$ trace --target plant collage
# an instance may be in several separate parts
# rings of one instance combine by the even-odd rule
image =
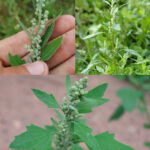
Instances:
[[[0,0],[0,150],[150,150],[150,0],[21,0]]]

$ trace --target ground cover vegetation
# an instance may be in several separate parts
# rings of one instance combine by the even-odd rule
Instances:
[[[77,24],[76,29],[76,49],[77,47],[76,56],[76,72],[79,74],[94,74],[133,75],[150,75],[150,8],[150,0],[93,0],[76,0],[76,20]]]

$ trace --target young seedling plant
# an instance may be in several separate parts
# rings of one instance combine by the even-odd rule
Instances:
[[[20,20],[18,16],[16,18],[19,24],[27,34],[29,37],[31,42],[31,46],[26,44],[25,43],[25,48],[29,54],[27,57],[29,63],[41,60],[44,61],[48,61],[54,54],[60,46],[62,42],[63,37],[59,37],[53,40],[49,43],[48,42],[53,32],[53,31],[55,24],[55,19],[48,23],[48,15],[49,13],[46,9],[45,12],[43,10],[45,6],[45,0],[33,0],[33,4],[35,12],[35,19],[34,17],[31,21],[32,26],[28,30],[23,23]],[[18,66],[24,64],[25,64],[25,60],[19,57],[21,56],[17,55],[12,56],[10,53],[8,54],[9,58],[9,62],[11,66]]]
[[[148,105],[148,104],[145,98],[147,93],[150,93],[150,76],[117,76],[120,78],[126,80],[131,83],[133,87],[128,87],[119,89],[116,93],[119,98],[120,98],[121,102],[121,103],[117,108],[110,118],[110,121],[117,120],[121,117],[122,117],[125,112],[126,112],[130,113],[136,109],[138,109],[142,114],[146,116],[147,120],[148,121],[144,124],[144,128],[149,129],[150,131],[150,111]],[[150,147],[150,142],[146,141],[145,144],[149,149]]]
[[[58,104],[55,98],[52,94],[49,94],[37,89],[32,89],[35,96],[45,104],[46,104],[48,108],[53,108],[58,116],[59,121],[57,121],[53,118],[51,118],[52,125],[46,125],[44,129],[33,124],[27,127],[27,131],[18,136],[16,136],[14,140],[10,145],[10,149],[21,150],[82,150],[86,148],[81,147],[81,143],[85,143],[87,147],[86,149],[92,150],[133,150],[133,148],[120,143],[114,139],[114,134],[107,132],[102,133],[95,135],[92,134],[92,129],[86,125],[86,120],[82,118],[83,114],[92,112],[92,107],[96,107],[108,102],[108,99],[103,98],[104,93],[107,87],[106,83],[98,86],[88,91],[84,90],[87,86],[87,77],[83,78],[78,81],[72,86],[70,77],[68,75],[66,78],[66,97],[63,98],[61,105]]]

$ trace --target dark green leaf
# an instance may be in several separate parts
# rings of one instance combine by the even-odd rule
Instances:
[[[9,60],[9,64],[12,66],[19,66],[25,64],[25,60],[21,59],[19,55],[14,55],[13,57],[10,53],[8,54]]]
[[[137,105],[138,100],[140,99],[142,95],[141,91],[135,90],[131,88],[121,88],[123,89],[119,89],[117,92],[117,96],[120,97],[122,105],[126,111],[130,112],[134,110]]]
[[[69,95],[69,92],[71,88],[71,80],[69,75],[67,75],[66,78],[66,87],[67,95]]]
[[[144,124],[144,128],[150,129],[150,124]]]
[[[84,124],[77,122],[75,122],[74,126],[74,130],[75,134],[77,134],[81,139],[83,141],[87,144],[86,145],[92,149],[97,150],[104,150],[102,149],[101,148],[94,136],[91,134],[92,131],[93,130]]]
[[[51,22],[51,24],[48,28],[46,32],[42,38],[41,48],[42,47],[43,48],[47,43],[52,34],[55,24],[54,22]]]
[[[38,100],[39,99],[46,104],[48,108],[60,108],[60,107],[57,102],[55,98],[52,94],[47,94],[47,93],[37,89],[32,89],[33,92],[36,97],[37,95]]]
[[[27,131],[20,135],[15,137],[15,140],[10,144],[10,148],[18,150],[16,149],[37,149],[46,150],[51,147],[53,136],[56,131],[54,127],[50,127],[51,129],[47,130],[49,129],[44,129],[34,125],[32,125],[27,127]]]
[[[95,88],[91,90],[85,95],[83,96],[85,97],[92,100],[95,99],[100,99],[103,95],[104,97],[104,92],[105,92],[108,85],[107,83],[100,85]]]
[[[33,7],[36,11],[36,0],[32,0]]]
[[[77,108],[80,114],[81,113],[87,113],[92,112],[92,108],[95,107],[99,106],[103,104],[104,104],[110,100],[102,98],[97,99],[93,99],[93,100],[85,98],[85,100],[83,96],[83,99],[83,100],[77,104]]]
[[[145,142],[144,146],[145,144],[145,146],[150,148],[150,142]]]
[[[134,150],[134,149],[119,142],[114,139],[114,134],[110,134],[109,132],[105,132],[100,134],[99,134],[95,136],[97,140],[97,141],[101,147],[102,150],[113,150],[111,149],[116,150]],[[91,149],[94,150],[96,149]]]
[[[48,61],[54,54],[58,49],[60,46],[62,42],[63,38],[64,37],[60,37],[52,41],[51,42],[51,43],[46,46],[42,51],[41,58],[41,60],[46,61]]]
[[[119,119],[124,113],[125,112],[124,107],[123,108],[121,104],[115,111],[112,116],[111,116],[109,120],[110,120],[110,121]]]

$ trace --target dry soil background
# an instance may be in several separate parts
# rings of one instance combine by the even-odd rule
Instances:
[[[54,94],[58,101],[60,102],[62,97],[65,95],[65,76],[49,76],[45,77],[37,76],[11,76],[13,77],[8,76],[0,77],[0,150],[8,150],[9,143],[13,140],[14,136],[19,134],[25,130],[25,126],[31,124],[35,124],[40,126],[44,126],[46,124],[51,124],[49,117],[54,117],[55,115],[52,109],[49,109],[33,95],[30,89],[33,88],[37,88],[45,91]],[[118,105],[120,101],[115,95],[115,91],[121,87],[130,86],[127,82],[119,80],[111,76],[89,76],[89,89],[90,89],[99,84],[106,82],[110,83],[109,84],[108,88],[105,94],[105,97],[110,99],[110,102],[100,107],[94,109],[92,113],[85,116],[89,120],[88,123],[94,130],[94,134],[100,132],[109,131],[115,133],[115,137],[120,141],[133,147],[137,150],[149,150],[143,146],[144,141],[150,141],[150,132],[144,129],[142,126],[146,121],[146,118],[137,111],[132,112],[134,113],[128,114],[127,113],[118,121],[109,123],[108,119],[114,110]],[[72,76],[73,81],[74,80],[79,78],[79,76]],[[148,94],[147,99],[150,99],[150,97]]]

